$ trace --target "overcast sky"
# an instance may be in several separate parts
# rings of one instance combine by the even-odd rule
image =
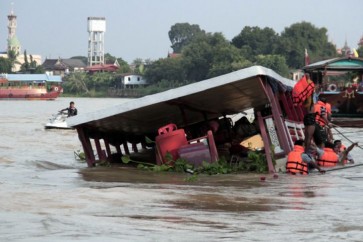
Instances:
[[[363,33],[363,0],[357,0],[215,0],[11,0],[0,0],[0,51],[5,51],[7,43],[7,16],[12,8],[17,16],[17,36],[22,46],[22,52],[26,49],[28,54],[38,54],[42,56],[43,62],[47,58],[69,58],[73,56],[87,56],[88,39],[87,24],[87,17],[106,17],[105,52],[121,58],[130,63],[137,58],[154,60],[166,57],[168,52],[172,52],[168,32],[173,24],[180,23],[198,24],[206,32],[221,32],[229,40],[238,35],[245,26],[269,27],[279,34],[287,27],[295,23],[306,21],[319,28],[324,27],[328,29],[329,40],[333,42],[338,47],[343,47],[346,40],[350,48],[357,48],[357,44]]]

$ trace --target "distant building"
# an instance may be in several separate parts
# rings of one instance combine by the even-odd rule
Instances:
[[[120,81],[120,86],[123,89],[131,89],[143,86],[145,86],[148,84],[146,80],[144,79],[142,75],[133,74],[129,73],[123,73],[125,74],[120,74],[117,79],[121,80]]]
[[[64,76],[70,73],[79,72],[84,72],[86,68],[86,65],[82,60],[78,59],[63,59],[60,58],[56,59],[46,59],[42,65],[46,73],[52,75],[59,75],[63,77]]]
[[[346,56],[350,56],[352,53],[351,49],[350,48],[347,43],[347,39],[345,42],[345,46],[344,44],[343,48],[337,50],[337,53],[340,55]]]
[[[167,58],[172,58],[172,59],[181,57],[182,55],[179,53],[168,53]]]
[[[15,15],[13,9],[8,16],[8,31],[7,46],[7,50],[3,52],[0,52],[0,57],[6,58],[7,60],[8,56],[8,53],[13,50],[16,56],[16,60],[12,69],[13,72],[17,72],[20,71],[21,67],[25,62],[25,58],[24,54],[21,54],[21,45],[16,35],[17,21],[17,16]],[[41,59],[42,59],[40,55],[37,55],[27,54],[27,58],[28,62],[34,61],[37,65],[41,65],[42,61]]]
[[[12,69],[13,72],[17,72],[20,71],[21,67],[21,65],[25,63],[25,57],[22,53],[21,55],[18,55],[14,64],[14,67]],[[41,56],[39,55],[27,55],[27,59],[30,64],[30,56],[32,56],[32,60],[36,62],[37,66],[41,65]],[[0,55],[0,57],[7,59],[8,58],[8,54],[4,52],[1,52]]]
[[[112,63],[100,64],[95,65],[91,66],[87,66],[85,70],[89,73],[91,74],[99,72],[112,72],[112,73],[117,71],[118,70],[120,66],[117,60],[114,60],[116,61]]]

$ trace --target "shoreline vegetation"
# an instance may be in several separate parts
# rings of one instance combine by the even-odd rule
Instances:
[[[129,88],[126,89],[124,88],[111,87],[106,90],[103,88],[99,88],[99,90],[91,89],[86,92],[73,92],[67,88],[67,84],[65,84],[65,91],[61,95],[61,97],[78,97],[101,98],[137,98],[158,93],[189,84],[188,82],[183,83],[175,82],[164,81],[160,81],[160,82],[143,87]]]
[[[177,23],[170,28],[169,35],[172,51],[168,55],[157,60],[144,59],[136,58],[131,65],[119,57],[106,53],[104,57],[106,63],[118,63],[118,68],[116,72],[108,72],[104,70],[88,73],[70,71],[64,78],[63,86],[65,95],[71,95],[79,97],[140,97],[153,94],[190,83],[197,82],[256,65],[260,65],[273,70],[281,76],[292,79],[293,72],[299,69],[307,63],[307,59],[312,63],[325,59],[341,56],[345,56],[350,53],[338,53],[335,45],[327,40],[327,28],[319,28],[308,22],[302,22],[293,24],[285,29],[281,34],[276,32],[272,29],[246,26],[234,37],[230,40],[226,39],[221,33],[209,33],[202,29],[198,25],[186,23]],[[123,78],[127,75],[133,74],[142,76],[148,83],[148,87],[142,87],[134,83],[126,83]],[[35,68],[28,63],[23,66],[22,72],[31,71]],[[75,56],[70,59],[78,59],[86,63],[88,57],[80,56]],[[363,53],[363,46],[356,52]],[[9,66],[15,63],[11,62]]]

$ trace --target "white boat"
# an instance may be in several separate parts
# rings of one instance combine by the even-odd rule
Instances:
[[[67,125],[67,119],[68,115],[67,112],[58,112],[57,114],[53,114],[52,117],[53,118],[50,118],[48,123],[46,123],[45,128],[46,129],[73,129]]]

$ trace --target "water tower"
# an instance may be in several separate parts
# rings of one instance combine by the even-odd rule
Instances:
[[[106,30],[106,21],[104,17],[88,17],[88,30],[89,34],[88,49],[88,65],[91,66],[99,64],[104,64],[104,34]]]

